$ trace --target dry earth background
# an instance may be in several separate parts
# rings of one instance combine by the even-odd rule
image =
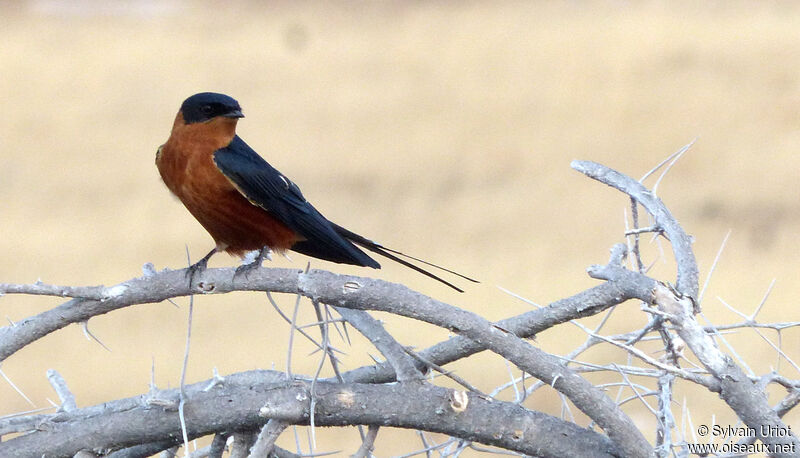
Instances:
[[[637,177],[696,136],[699,141],[660,186],[659,194],[693,236],[703,281],[727,229],[734,231],[702,305],[718,324],[735,320],[716,296],[750,313],[775,277],[777,282],[762,319],[798,320],[800,201],[800,8],[789,2],[546,2],[277,2],[67,2],[63,1],[0,2],[0,282],[45,282],[76,285],[113,284],[141,274],[143,263],[175,268],[185,266],[185,245],[196,259],[211,247],[211,239],[162,185],[153,163],[156,147],[166,139],[176,110],[186,95],[210,89],[236,96],[247,114],[238,131],[254,148],[295,181],[330,219],[391,246],[450,266],[484,280],[461,295],[388,262],[380,272],[354,269],[317,261],[311,266],[397,281],[495,320],[520,313],[530,307],[495,288],[498,284],[544,305],[596,283],[584,274],[585,266],[606,260],[608,247],[622,239],[625,198],[569,169],[570,159],[593,159]],[[77,325],[50,335],[11,357],[1,369],[41,407],[55,397],[44,376],[47,368],[60,370],[83,406],[147,391],[152,363],[159,387],[178,385],[184,346],[187,300],[178,309],[167,303],[134,307],[92,320],[91,328],[113,352],[85,339]],[[188,381],[258,367],[284,368],[288,332],[260,294],[197,298]],[[508,378],[504,363],[483,356],[455,368],[486,391]],[[721,402],[693,390],[678,390],[676,401],[687,395],[695,424],[734,421]],[[389,329],[402,343],[422,347],[448,337],[426,325],[387,317]],[[776,363],[775,353],[753,333],[731,338],[760,374]],[[55,300],[3,297],[0,314],[14,321],[59,304]],[[547,351],[566,352],[584,339],[581,332],[569,324],[536,340]],[[355,451],[358,435],[353,431],[321,438],[323,450]],[[30,408],[6,383],[0,381],[0,415]],[[413,447],[383,430],[375,450],[381,456],[408,451]],[[647,320],[631,302],[611,329],[627,331]],[[319,358],[303,346],[295,352],[294,372],[313,373]],[[344,367],[368,362],[369,345],[356,340]],[[534,398],[534,407],[559,413],[559,401],[550,392]],[[798,356],[798,331],[788,331],[782,340],[788,354]],[[271,264],[304,268],[307,258],[295,255]],[[658,266],[656,277],[673,280],[671,264]],[[220,254],[212,265],[234,265],[236,260]],[[638,417],[641,406],[630,404],[628,410]],[[289,434],[278,443],[293,448]]]

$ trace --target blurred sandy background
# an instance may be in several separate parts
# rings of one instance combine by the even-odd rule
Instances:
[[[798,259],[800,140],[800,9],[790,2],[672,2],[668,7],[658,2],[278,2],[66,2],[62,1],[0,2],[0,282],[111,285],[141,274],[142,264],[176,268],[186,265],[185,245],[196,259],[212,247],[211,239],[162,185],[153,163],[156,148],[167,138],[176,109],[185,97],[199,91],[220,91],[238,98],[246,113],[238,132],[270,162],[300,185],[306,195],[330,219],[393,247],[454,268],[484,280],[462,295],[386,261],[382,271],[367,271],[316,261],[311,266],[397,281],[495,320],[523,312],[529,306],[498,291],[498,284],[543,305],[597,283],[583,273],[588,264],[605,262],[609,246],[622,240],[624,197],[570,170],[570,159],[596,160],[637,177],[696,137],[697,143],[660,184],[659,194],[695,239],[702,282],[727,231],[734,231],[702,304],[707,315],[719,323],[735,321],[716,296],[750,314],[774,277],[777,283],[761,317],[765,320],[797,320]],[[56,398],[45,378],[46,368],[59,369],[83,406],[147,391],[152,363],[159,387],[178,385],[184,345],[187,299],[176,308],[167,303],[130,308],[92,320],[89,327],[113,352],[85,339],[78,325],[54,333],[9,358],[1,368],[39,407]],[[216,366],[222,374],[259,367],[285,369],[287,330],[260,294],[197,298],[188,380],[208,379]],[[677,403],[686,395],[694,423],[733,424],[728,410],[712,395],[690,390],[678,392]],[[485,356],[455,368],[487,392],[508,378],[505,364]],[[422,347],[448,337],[429,326],[386,317],[388,327],[402,343]],[[775,352],[752,332],[731,339],[760,375],[776,365]],[[56,299],[0,298],[3,316],[16,321],[61,303]],[[536,342],[546,350],[565,353],[584,340],[577,328],[566,324],[559,333],[543,333]],[[376,452],[380,457],[412,450],[413,436],[383,431]],[[627,303],[607,330],[625,332],[647,321],[637,304]],[[353,431],[323,437],[322,450],[355,451],[358,435]],[[0,382],[0,415],[31,408],[4,382]],[[347,369],[368,362],[369,344],[356,340],[344,362]],[[300,346],[292,363],[296,372],[312,373],[319,359]],[[559,415],[560,407],[552,393],[544,393],[531,406]],[[786,353],[799,357],[797,331],[782,335]],[[621,353],[607,348],[583,359],[626,361]],[[308,258],[294,254],[291,261],[277,258],[272,265],[304,268]],[[653,275],[674,281],[673,266],[660,262]],[[236,260],[220,254],[211,265],[235,265]],[[788,378],[800,377],[784,360],[781,367]],[[640,404],[626,407],[637,418],[645,414]],[[655,245],[646,253],[650,262],[659,251]],[[289,433],[278,443],[294,447]],[[293,298],[281,297],[287,310]]]

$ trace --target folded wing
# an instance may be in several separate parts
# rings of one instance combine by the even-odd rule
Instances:
[[[253,204],[263,209],[294,231],[303,239],[290,248],[295,251],[329,261],[375,268],[380,268],[379,264],[341,235],[332,224],[304,198],[298,186],[273,167],[261,157],[237,135],[228,146],[215,152],[213,158],[216,166],[223,173],[239,192]]]

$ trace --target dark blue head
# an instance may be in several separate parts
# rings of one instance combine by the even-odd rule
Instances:
[[[186,99],[181,106],[184,122],[188,124],[208,121],[216,117],[240,118],[244,117],[241,110],[239,103],[233,98],[223,94],[210,92],[202,92],[194,95]]]

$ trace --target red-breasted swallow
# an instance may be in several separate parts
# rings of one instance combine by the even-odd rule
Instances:
[[[238,102],[225,94],[206,92],[193,95],[185,100],[175,118],[169,139],[157,150],[156,165],[165,184],[214,239],[216,247],[190,269],[191,275],[205,268],[211,256],[220,250],[242,257],[249,252],[260,249],[257,266],[269,250],[280,253],[291,250],[323,260],[379,269],[381,265],[365,253],[358,246],[397,262],[462,292],[460,288],[432,273],[406,260],[410,259],[445,271],[473,282],[477,281],[453,271],[388,248],[348,230],[326,219],[303,195],[297,185],[262,158],[236,134],[237,121],[244,116]]]

